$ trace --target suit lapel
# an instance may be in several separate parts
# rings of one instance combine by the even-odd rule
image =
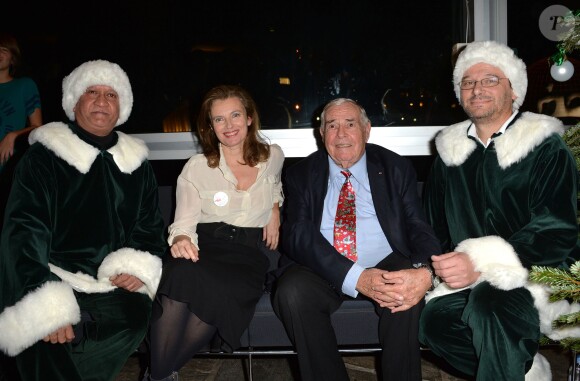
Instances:
[[[313,170],[312,185],[312,200],[314,220],[318,228],[321,224],[321,222],[324,205],[324,201],[327,191],[328,186],[329,168],[327,153],[323,150],[320,155],[319,154]]]
[[[391,207],[391,202],[387,188],[387,180],[386,172],[382,165],[382,163],[373,156],[367,148],[367,168],[370,187],[376,214],[382,229],[388,239],[389,237],[388,231],[389,232],[393,231],[391,224],[394,220],[395,216]]]

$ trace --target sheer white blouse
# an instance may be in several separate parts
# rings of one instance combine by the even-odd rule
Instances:
[[[189,159],[178,178],[176,190],[176,209],[174,221],[169,227],[168,243],[171,245],[175,236],[182,235],[189,236],[192,242],[198,247],[196,228],[198,223],[224,222],[233,225],[243,227],[264,227],[270,219],[274,202],[282,206],[283,196],[281,178],[281,171],[284,159],[284,155],[281,148],[275,144],[271,144],[269,161],[257,163],[258,173],[255,183],[247,190],[238,190],[236,178],[226,163],[220,145],[220,162],[218,168],[210,168],[207,164],[207,158],[202,154],[197,154]]]

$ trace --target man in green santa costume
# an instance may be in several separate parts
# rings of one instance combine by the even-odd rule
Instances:
[[[578,306],[551,305],[547,300],[547,290],[528,282],[528,270],[533,265],[564,266],[571,261],[578,237],[576,217],[577,173],[574,159],[560,136],[564,130],[562,123],[553,117],[518,111],[527,91],[527,77],[525,64],[508,46],[492,41],[469,43],[459,56],[453,74],[455,93],[470,120],[445,128],[435,139],[438,153],[426,188],[425,203],[427,215],[441,242],[444,254],[432,257],[433,268],[443,283],[427,296],[428,301],[420,321],[420,341],[457,369],[481,381],[550,380],[551,376],[549,365],[537,351],[541,332],[551,335],[551,322],[559,313]]]
[[[157,185],[151,165],[147,160],[148,151],[145,143],[113,129],[127,120],[132,109],[133,97],[128,76],[118,65],[102,60],[83,63],[63,80],[62,106],[71,123],[50,123],[34,130],[29,139],[31,146],[18,165],[7,207],[0,246],[0,349],[9,356],[14,356],[21,380],[113,380],[129,356],[144,338],[148,325],[151,305],[161,274],[161,257],[164,252],[163,222],[158,206]]]

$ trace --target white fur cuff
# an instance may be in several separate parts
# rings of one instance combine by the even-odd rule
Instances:
[[[509,290],[525,286],[528,278],[528,270],[523,267],[511,244],[499,236],[488,236],[484,237],[464,240],[456,247],[455,251],[467,253],[474,265],[476,271],[482,272],[478,282],[486,281],[496,288],[503,290]]]
[[[482,272],[478,281],[471,285],[471,289],[481,282],[486,281],[496,288],[503,290],[509,290],[526,286],[528,278],[528,270],[523,267],[517,255],[510,244],[505,240],[498,236],[487,236],[485,237],[467,239],[461,242],[454,250],[458,252],[464,252],[469,256],[473,263],[476,271]],[[436,297],[453,293],[464,289],[451,289],[445,283],[441,283],[432,291],[427,294],[425,298],[427,302]]]
[[[122,248],[108,255],[103,261],[98,271],[98,279],[109,279],[111,276],[121,274],[129,274],[135,276],[141,280],[145,285],[137,291],[147,294],[153,300],[161,277],[162,265],[161,259],[147,252],[137,250],[130,248]]]
[[[525,377],[525,381],[552,381],[552,374],[550,365],[548,361],[544,356],[536,352],[531,369],[526,373]]]
[[[74,325],[80,321],[80,310],[71,287],[67,283],[50,281],[46,283],[37,289],[29,293],[13,306],[6,308],[0,315],[0,350],[11,356],[16,356],[21,352],[57,329],[69,324]]]

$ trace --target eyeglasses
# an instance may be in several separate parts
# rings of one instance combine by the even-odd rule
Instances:
[[[493,87],[497,86],[502,79],[508,79],[506,78],[500,78],[492,76],[492,77],[483,78],[483,79],[477,81],[473,80],[464,80],[459,83],[459,87],[463,90],[467,90],[475,88],[475,87],[478,82],[480,83],[482,87]]]

